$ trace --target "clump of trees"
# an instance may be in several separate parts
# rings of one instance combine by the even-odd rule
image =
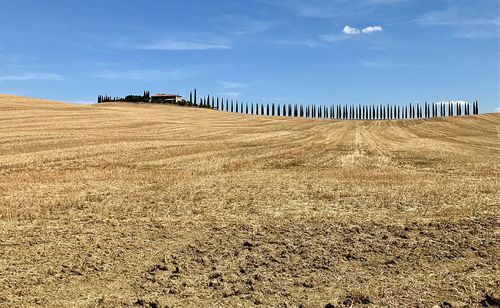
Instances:
[[[113,97],[106,95],[98,95],[97,99],[97,103],[114,102],[121,102],[142,103],[146,103],[150,102],[150,92],[148,91],[144,91],[142,96],[140,95],[128,95],[124,98],[120,97]]]

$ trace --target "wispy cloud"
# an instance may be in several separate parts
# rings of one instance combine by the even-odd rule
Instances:
[[[257,33],[266,31],[274,27],[274,26],[279,23],[275,21],[263,20],[248,16],[244,15],[228,15],[230,14],[221,16],[218,20],[223,31],[238,35],[245,35]]]
[[[343,41],[350,39],[349,35],[333,34],[329,34],[325,35],[320,35],[319,38],[323,41],[329,43],[335,43]]]
[[[355,1],[339,0],[255,0],[258,2],[274,6],[291,11],[297,16],[311,18],[328,18],[342,16],[348,16],[363,15],[384,7],[388,5],[397,5],[413,1],[411,0],[359,0]]]
[[[319,44],[320,43],[316,40],[310,39],[287,39],[280,38],[276,39],[269,39],[268,41],[270,44],[279,45],[300,46],[310,48],[314,48],[318,46]]]
[[[195,51],[208,50],[216,50],[231,49],[232,47],[229,43],[223,40],[212,40],[208,41],[198,40],[189,40],[173,38],[164,38],[156,40],[146,43],[138,43],[120,42],[111,43],[111,47],[121,49],[151,50],[166,51],[184,51],[191,50]]]
[[[414,64],[400,63],[388,61],[376,61],[362,60],[364,61],[360,61],[360,65],[368,68],[379,69],[396,69],[401,68],[399,69],[408,68],[412,68],[418,66]]]
[[[229,91],[222,91],[224,92],[220,92],[217,94],[225,98],[229,97],[230,98],[237,98],[241,96],[242,94],[241,92]]]
[[[4,75],[0,75],[0,82],[13,81],[36,81],[34,80],[43,81],[59,81],[64,79],[63,75],[52,73],[22,73],[24,74]]]
[[[492,15],[486,16],[481,10],[481,13],[475,12],[473,7],[466,9],[456,6],[451,6],[443,10],[430,12],[417,19],[418,24],[422,27],[446,27],[451,28],[453,37],[464,39],[492,39],[500,37],[500,17]]]
[[[246,87],[249,85],[245,83],[236,82],[224,81],[220,84],[226,89],[233,89]]]
[[[200,50],[223,49],[230,49],[231,47],[228,43],[224,42],[211,41],[207,42],[199,41],[189,41],[174,39],[162,39],[142,46],[140,49],[151,50]]]
[[[152,70],[126,70],[122,71],[116,70],[103,70],[94,75],[98,78],[106,79],[111,80],[132,80],[151,81],[174,80],[180,80],[187,79],[198,76],[200,73],[190,70],[172,70],[168,71]]]

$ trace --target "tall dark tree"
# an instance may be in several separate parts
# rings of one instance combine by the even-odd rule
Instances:
[[[197,102],[197,91],[198,90],[194,89],[194,102],[195,106]]]

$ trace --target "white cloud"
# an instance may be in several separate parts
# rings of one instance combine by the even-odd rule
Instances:
[[[347,25],[342,29],[341,34],[333,34],[321,35],[319,36],[321,40],[330,43],[334,43],[346,40],[354,36],[362,35],[367,34],[371,34],[377,32],[383,31],[383,28],[380,26],[370,26],[366,27],[361,30],[355,27],[352,27],[348,25]]]
[[[9,75],[0,75],[0,82],[11,81],[27,81],[31,80],[48,81],[55,81],[62,80],[63,76],[58,74],[50,73],[23,73],[25,74]]]
[[[371,26],[367,27],[361,30],[361,32],[367,34],[381,31],[384,29],[380,26]]]
[[[351,27],[347,25],[343,28],[342,32],[345,34],[349,35],[353,35],[360,34],[360,30],[354,27]]]

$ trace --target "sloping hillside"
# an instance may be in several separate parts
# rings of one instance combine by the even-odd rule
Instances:
[[[500,297],[500,230],[500,114],[415,120],[383,121],[337,121],[251,116],[173,106],[121,104],[70,105],[12,96],[0,96],[0,306],[79,306],[156,305],[195,306],[280,305],[312,307],[363,305],[389,306],[478,305],[492,303]]]

